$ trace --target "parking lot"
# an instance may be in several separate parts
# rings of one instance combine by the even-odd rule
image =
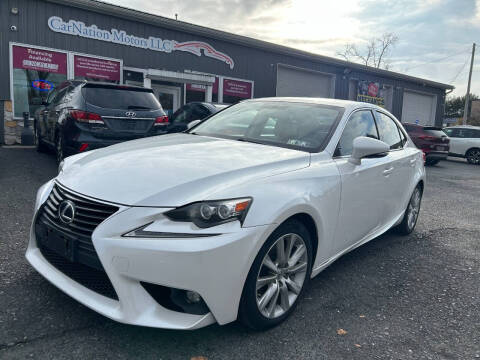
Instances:
[[[2,194],[0,205],[0,359],[30,358],[80,359],[101,358],[189,359],[198,356],[215,359],[472,359],[480,357],[480,167],[466,164],[463,160],[449,160],[427,169],[428,179],[417,229],[411,236],[402,237],[390,232],[344,256],[313,280],[293,316],[277,328],[261,333],[252,332],[235,323],[220,327],[216,325],[191,332],[170,331],[130,326],[111,321],[81,305],[50,284],[27,263],[24,257],[36,190],[44,182],[56,175],[54,155],[36,153],[34,149],[0,148],[0,187]]]

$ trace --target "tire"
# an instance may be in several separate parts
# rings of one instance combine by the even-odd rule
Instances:
[[[35,126],[34,129],[35,140],[36,144],[36,148],[37,152],[45,152],[47,151],[47,147],[46,146],[43,142],[41,138],[41,136],[37,128],[37,126]]]
[[[480,149],[476,148],[474,148],[467,151],[466,156],[467,161],[471,164],[479,165],[480,163]]]
[[[65,149],[64,140],[62,135],[61,132],[58,132],[56,137],[55,146],[56,159],[58,164],[65,158]]]
[[[427,159],[425,163],[425,165],[429,166],[433,166],[437,164],[438,164],[438,163],[440,160]]]
[[[307,285],[311,275],[312,261],[312,246],[310,234],[304,224],[296,220],[288,220],[277,228],[269,237],[258,253],[251,267],[245,283],[239,308],[239,321],[253,330],[264,330],[275,326],[281,323],[293,312]],[[281,245],[284,251],[283,261],[279,260],[277,252]],[[295,261],[294,255],[303,254]],[[289,244],[291,245],[290,257],[288,253]],[[287,259],[294,261],[289,266]],[[271,262],[267,265],[267,254]],[[257,281],[266,282],[258,287],[260,283]],[[272,265],[278,272],[272,271]],[[266,300],[271,293],[270,300]]]
[[[418,219],[421,203],[423,192],[421,186],[417,185],[413,192],[404,215],[402,221],[396,228],[397,233],[404,235],[409,235],[414,229],[416,225]]]

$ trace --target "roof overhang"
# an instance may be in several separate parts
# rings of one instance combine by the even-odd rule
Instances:
[[[167,81],[179,83],[192,83],[206,85],[212,85],[215,81],[215,77],[208,75],[191,73],[170,71],[166,70],[150,69],[145,70],[145,77],[154,80]]]

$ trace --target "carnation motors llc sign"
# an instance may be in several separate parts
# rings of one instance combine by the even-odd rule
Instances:
[[[231,57],[217,50],[212,46],[205,42],[196,41],[178,42],[174,40],[163,39],[151,36],[147,38],[138,37],[127,33],[123,30],[112,29],[108,30],[102,29],[93,24],[89,26],[80,21],[72,20],[65,22],[61,17],[53,16],[48,19],[48,25],[51,31],[77,36],[129,46],[168,53],[179,51],[187,52],[197,56],[203,55],[223,62],[230,66],[232,70],[234,66],[234,62]]]

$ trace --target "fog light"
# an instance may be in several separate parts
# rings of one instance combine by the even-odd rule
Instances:
[[[197,303],[201,300],[201,296],[196,292],[192,291],[186,291],[186,299],[188,303]]]

